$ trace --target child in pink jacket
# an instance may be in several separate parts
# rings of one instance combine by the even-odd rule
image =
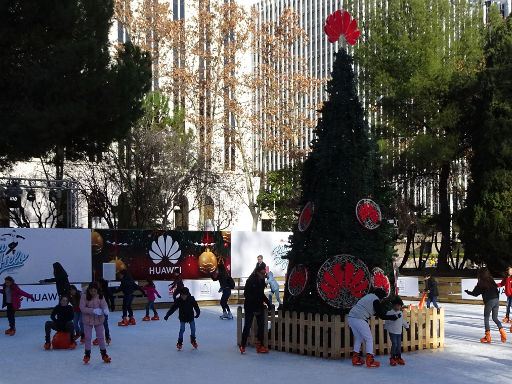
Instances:
[[[9,329],[5,331],[6,335],[14,336],[16,331],[15,324],[15,312],[20,308],[23,296],[34,300],[34,297],[24,291],[16,284],[11,276],[7,276],[3,285],[0,291],[3,295],[2,308],[7,306],[7,316],[9,324]]]
[[[144,321],[150,321],[149,312],[150,307],[155,315],[150,319],[153,320],[159,320],[159,317],[154,305],[155,298],[155,294],[158,298],[162,298],[161,297],[156,289],[154,284],[152,280],[148,280],[146,284],[142,289],[143,289],[147,297],[148,303],[147,301],[146,308],[146,316],[141,320]]]
[[[111,359],[106,352],[104,333],[104,328],[103,324],[105,315],[109,315],[108,307],[97,282],[91,282],[88,287],[85,294],[82,294],[80,302],[80,308],[82,315],[85,337],[85,355],[83,360],[86,365],[90,360],[92,329],[94,328],[96,333],[96,337],[99,343],[102,360],[107,363],[110,363]]]

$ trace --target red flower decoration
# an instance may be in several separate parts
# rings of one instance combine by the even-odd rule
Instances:
[[[381,213],[380,208],[373,200],[369,199],[362,199],[357,203],[356,208],[356,214],[357,218],[361,225],[367,229],[372,230],[378,228],[380,224],[382,217]]]
[[[388,277],[385,275],[383,270],[377,267],[372,270],[372,276],[371,280],[373,289],[374,288],[379,288],[385,290],[387,293],[387,297],[390,295],[391,291],[390,287],[390,283]]]
[[[320,296],[330,305],[337,308],[351,308],[361,297],[367,293],[370,283],[370,275],[366,266],[362,261],[350,255],[339,255],[327,260],[320,268],[318,273],[317,288]]]
[[[297,296],[303,292],[305,288],[308,278],[308,270],[304,265],[300,264],[294,267],[291,271],[289,276],[288,285],[288,289],[291,295]]]
[[[324,26],[324,30],[328,37],[328,42],[335,43],[343,35],[348,44],[355,45],[360,35],[360,31],[357,29],[358,27],[356,19],[351,17],[350,13],[346,11],[337,10],[332,14],[327,17],[326,22]]]
[[[314,209],[315,207],[313,202],[308,202],[304,207],[299,218],[298,224],[298,228],[300,232],[305,232],[309,227],[312,221],[313,217]]]

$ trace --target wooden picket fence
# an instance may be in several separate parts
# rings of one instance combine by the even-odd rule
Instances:
[[[333,359],[350,358],[353,345],[353,336],[348,325],[347,316],[343,318],[339,315],[334,316],[315,314],[307,314],[270,309],[265,311],[267,330],[264,334],[264,345],[272,350]],[[439,314],[435,308],[429,309],[404,310],[404,317],[410,325],[410,329],[404,329],[402,335],[402,347],[404,352],[425,349],[435,349],[444,346],[445,333],[444,328],[444,309],[441,308]],[[372,317],[369,322],[370,327],[374,340],[374,354],[380,355],[389,353],[391,348],[391,342],[384,328],[385,321]],[[238,307],[237,326],[237,339],[240,346],[242,334],[242,320],[244,316],[242,307]],[[247,345],[256,346],[256,321],[254,319]]]

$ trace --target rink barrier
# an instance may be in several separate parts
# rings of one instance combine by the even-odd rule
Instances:
[[[272,350],[333,359],[350,358],[353,347],[353,336],[348,325],[348,315],[343,318],[339,315],[333,315],[289,312],[271,309],[265,310],[267,329],[264,333],[264,345]],[[404,329],[402,335],[402,348],[404,352],[444,347],[445,336],[444,321],[444,308],[440,308],[439,314],[435,308],[429,309],[423,309],[403,310],[404,317],[410,326],[409,329]],[[374,348],[373,353],[377,355],[389,354],[391,349],[391,341],[384,329],[385,321],[372,317],[369,322],[374,341]],[[241,344],[244,314],[242,307],[238,307],[237,326],[237,343]],[[253,321],[250,335],[247,342],[248,346],[256,346],[256,321]]]

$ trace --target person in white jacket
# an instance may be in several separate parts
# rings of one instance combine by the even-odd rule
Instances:
[[[403,316],[402,310],[403,302],[398,296],[392,302],[393,308],[386,313],[390,316],[395,315],[398,317],[396,320],[386,320],[385,327],[383,327],[387,330],[392,343],[390,361],[390,365],[394,366],[399,365],[405,365],[405,363],[401,356],[401,350],[402,330],[404,326],[407,330],[409,328],[409,324],[406,321]]]

